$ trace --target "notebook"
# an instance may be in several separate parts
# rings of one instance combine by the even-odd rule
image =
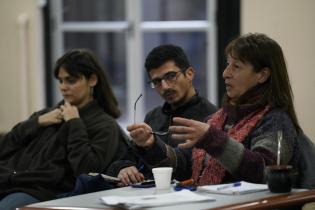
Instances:
[[[239,195],[251,193],[268,190],[268,186],[265,184],[259,184],[242,181],[241,182],[229,183],[227,184],[211,185],[202,186],[198,187],[198,190],[205,192],[221,194],[235,195]]]

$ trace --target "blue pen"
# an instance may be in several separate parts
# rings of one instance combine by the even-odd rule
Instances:
[[[218,191],[223,190],[229,188],[241,186],[241,182],[234,182],[236,183],[227,184],[223,186],[217,187],[217,189]]]
[[[196,191],[197,189],[197,187],[193,185],[181,186],[177,185],[175,186],[174,187],[175,192],[176,191],[180,191],[184,189],[186,189],[192,191]]]
[[[142,171],[144,168],[144,164],[142,164],[138,167],[138,171]]]

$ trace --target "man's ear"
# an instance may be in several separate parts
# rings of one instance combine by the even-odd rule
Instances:
[[[96,75],[94,74],[93,73],[89,79],[89,86],[92,87],[93,87],[97,84],[98,80]]]
[[[259,76],[258,83],[262,84],[263,83],[267,81],[270,76],[271,72],[270,68],[264,67],[266,68],[264,68],[259,72]]]
[[[194,77],[195,74],[195,70],[191,67],[189,67],[185,72],[186,77],[190,80],[192,81]]]

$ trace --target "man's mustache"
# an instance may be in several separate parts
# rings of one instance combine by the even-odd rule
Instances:
[[[162,94],[164,98],[165,97],[170,94],[176,93],[176,91],[172,89],[167,89],[169,90],[165,90]]]

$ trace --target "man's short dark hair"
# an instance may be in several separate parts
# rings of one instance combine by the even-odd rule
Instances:
[[[169,61],[174,61],[174,62],[181,70],[185,70],[190,67],[190,64],[186,55],[184,51],[181,47],[175,45],[169,44],[165,45],[161,45],[156,47],[152,49],[148,55],[145,61],[145,66],[146,70],[148,73],[153,69],[158,68],[166,62]]]

